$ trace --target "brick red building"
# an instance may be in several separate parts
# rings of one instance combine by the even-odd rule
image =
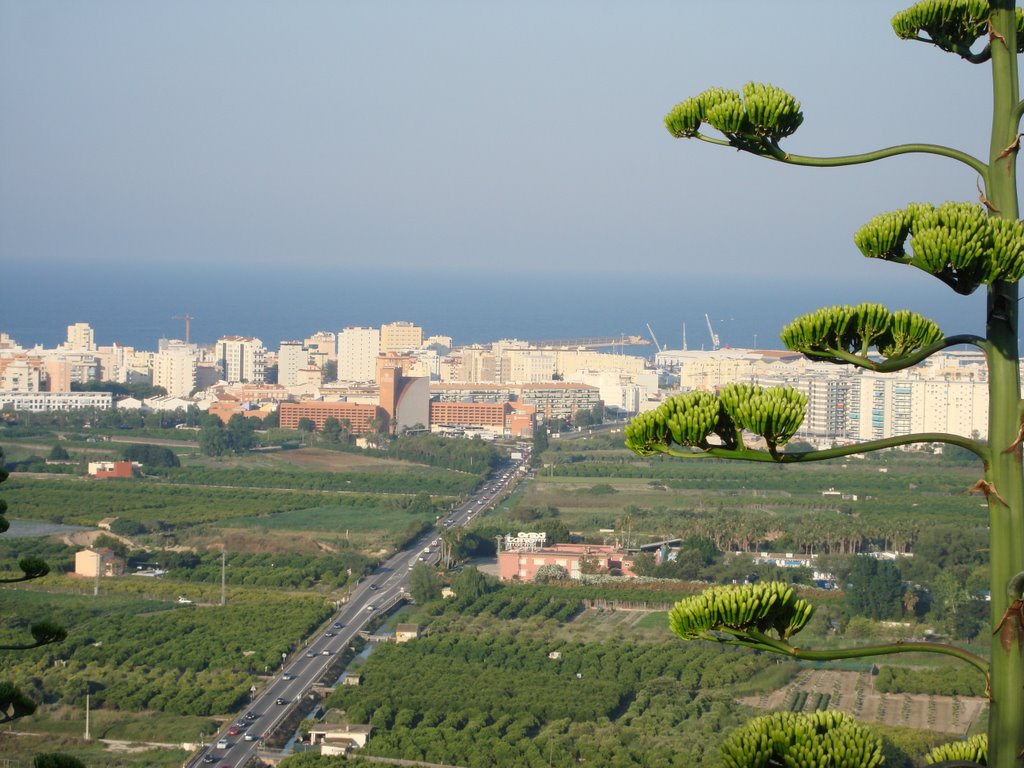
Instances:
[[[297,429],[300,420],[304,418],[311,420],[318,431],[322,429],[327,419],[332,417],[340,421],[347,418],[351,425],[350,431],[354,434],[363,434],[373,431],[372,425],[375,419],[381,418],[383,424],[387,424],[387,412],[378,405],[344,402],[330,402],[308,401],[297,403],[281,403],[280,408],[280,427],[286,429]]]

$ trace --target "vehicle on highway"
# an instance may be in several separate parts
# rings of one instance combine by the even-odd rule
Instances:
[[[295,675],[294,675],[290,673],[284,673],[282,676],[282,680],[286,681],[290,681],[295,679]]]
[[[321,655],[325,656],[329,656],[331,655],[331,651],[327,649],[325,649],[321,651]]]
[[[328,631],[324,633],[324,636],[329,638],[335,636],[335,633],[332,631]]]
[[[305,655],[306,655],[307,658],[313,658],[316,654],[312,651],[307,651]]]
[[[243,737],[245,741],[254,741],[259,739],[260,737],[258,734],[246,733],[244,737]]]
[[[217,758],[211,754],[206,754],[202,759],[202,763],[211,764],[216,762]]]
[[[260,714],[250,710],[244,715],[245,719],[251,721],[259,718]]]
[[[228,735],[233,736],[237,736],[240,732],[238,728],[236,727],[232,727],[227,731]]]
[[[216,748],[221,749],[228,749],[230,745],[228,741],[224,739],[219,739],[216,744]]]
[[[275,699],[275,704],[278,705],[286,705],[288,702],[288,700],[282,697],[279,697]]]
[[[341,628],[345,625],[341,622],[336,620],[332,626],[337,629],[337,628]]]
[[[376,584],[371,584],[370,587],[371,590],[376,590],[378,589],[378,585]]]
[[[371,612],[375,610],[375,606],[372,604],[368,604],[365,609],[366,611]]]

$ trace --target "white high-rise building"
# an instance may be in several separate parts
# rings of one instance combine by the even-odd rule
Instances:
[[[380,330],[376,328],[348,327],[338,333],[338,381],[359,382],[374,381],[376,376],[376,361],[381,349],[381,341]]]
[[[172,341],[153,356],[153,366],[152,381],[155,386],[163,387],[169,396],[181,397],[189,395],[197,387],[197,374],[198,356],[193,346]]]
[[[67,339],[63,347],[69,351],[96,351],[94,332],[88,323],[80,322],[67,326]]]
[[[310,355],[301,341],[282,341],[278,353],[278,384],[285,386],[293,386],[299,383],[299,371],[310,366]]]
[[[262,341],[258,338],[237,336],[227,336],[219,338],[216,344],[216,355],[217,363],[221,370],[225,381],[229,383],[264,383],[264,359],[265,349]]]

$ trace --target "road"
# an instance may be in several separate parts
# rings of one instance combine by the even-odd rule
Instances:
[[[421,560],[435,565],[439,560],[437,542],[438,534],[435,528],[421,536],[406,549],[396,553],[357,586],[339,612],[300,649],[284,660],[282,669],[262,691],[256,691],[249,709],[237,717],[238,734],[228,734],[229,727],[211,739],[210,745],[185,763],[188,768],[206,765],[240,767],[256,756],[260,737],[275,730],[296,705],[321,678],[338,653],[371,621],[403,601],[412,567]],[[470,497],[439,523],[445,528],[464,525],[485,509],[515,481],[520,463],[506,462]],[[245,739],[246,733],[254,738],[250,742]]]

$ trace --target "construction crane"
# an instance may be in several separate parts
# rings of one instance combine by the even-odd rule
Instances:
[[[662,346],[660,345],[652,328],[650,324],[646,322],[646,326],[653,341],[657,352],[662,352],[663,350]]]
[[[718,335],[714,332],[711,321],[708,314],[706,312],[705,316],[710,337],[712,344],[712,350],[716,351],[720,349],[720,340]]]
[[[190,322],[195,318],[187,313],[179,316],[173,316],[171,320],[183,320],[185,325],[185,335],[184,340],[187,345],[190,341]]]

